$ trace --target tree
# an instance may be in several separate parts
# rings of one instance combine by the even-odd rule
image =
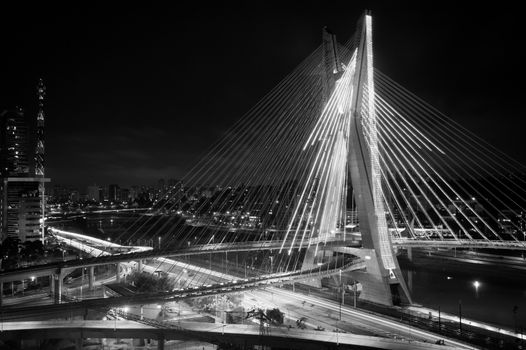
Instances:
[[[305,323],[307,319],[306,317],[302,317],[296,321],[297,327],[301,329],[305,329],[306,327]]]
[[[5,269],[15,268],[18,267],[19,253],[19,244],[20,240],[17,238],[13,238],[9,237],[4,240],[0,246],[0,257],[2,260],[2,268]]]
[[[284,314],[277,308],[273,308],[275,309],[267,310],[266,314],[271,323],[278,326],[282,325],[284,320]]]
[[[141,293],[160,292],[172,291],[175,287],[175,282],[170,278],[166,275],[162,275],[158,277],[148,273],[144,272],[139,272],[135,271],[128,277],[132,284],[137,288],[137,292]]]
[[[39,240],[35,240],[37,241],[27,241],[22,244],[22,249],[20,250],[20,254],[24,260],[28,261],[29,262],[41,259],[44,257],[44,247],[41,241]]]

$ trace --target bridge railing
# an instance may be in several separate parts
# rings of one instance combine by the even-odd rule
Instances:
[[[476,248],[499,249],[515,249],[526,250],[526,242],[522,241],[509,241],[487,240],[452,239],[448,240],[432,240],[404,238],[393,238],[392,243],[399,246],[414,247],[438,247],[453,248],[457,247],[460,248]]]

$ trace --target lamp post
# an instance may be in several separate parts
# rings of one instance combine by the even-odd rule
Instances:
[[[476,298],[478,298],[478,290],[481,285],[479,281],[474,281],[473,284],[474,288],[475,286]]]
[[[518,329],[517,328],[517,315],[518,307],[516,304],[513,308],[514,324],[515,333],[517,333]]]
[[[438,324],[439,334],[441,331],[441,309],[439,305],[438,307]]]
[[[357,306],[357,288],[356,281],[354,281],[353,284],[353,300],[354,308],[358,307]]]
[[[229,274],[227,273],[228,271],[227,267],[228,261],[228,255],[227,257],[228,251],[225,251],[225,275]]]
[[[459,317],[459,332],[461,336],[462,334],[462,306],[461,301],[460,299],[458,303]]]
[[[342,283],[342,271],[341,269],[339,270],[340,286],[341,293],[340,298],[339,315],[339,320],[341,321],[342,312],[343,294],[344,293]]]

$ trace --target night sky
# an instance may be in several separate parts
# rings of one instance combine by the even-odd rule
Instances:
[[[0,40],[1,44],[0,109],[21,104],[31,117],[36,113],[36,82],[42,76],[47,86],[46,115],[46,174],[56,184],[77,186],[82,190],[89,184],[153,184],[160,178],[180,178],[221,135],[268,91],[321,43],[321,28],[326,25],[338,35],[339,41],[345,42],[354,30],[357,19],[365,8],[373,9],[375,65],[392,78],[477,134],[520,161],[526,163],[524,96],[525,28],[523,11],[506,5],[464,8],[442,2],[440,7],[414,7],[394,2],[375,2],[345,1],[287,2],[254,1],[211,7],[205,2],[196,1],[172,7],[95,6],[88,3],[78,7],[33,7],[28,3],[20,7],[0,6]]]

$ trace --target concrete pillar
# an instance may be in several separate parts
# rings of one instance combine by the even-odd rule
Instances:
[[[0,307],[2,306],[3,294],[3,282],[0,281]]]
[[[159,335],[158,339],[158,343],[157,348],[159,350],[164,350],[164,346],[165,340],[163,335]]]
[[[407,247],[407,256],[409,261],[413,262],[413,258],[412,247]]]
[[[59,304],[62,302],[61,301],[63,282],[62,274],[60,272],[59,274],[55,274],[53,275],[54,283],[54,296],[55,304]]]
[[[412,291],[413,293],[413,272],[412,270],[408,270],[407,272],[408,280],[408,287],[411,293]]]
[[[116,266],[116,282],[119,283],[120,283],[120,263],[117,263]]]
[[[52,297],[54,294],[54,289],[55,291],[54,286],[55,288],[54,283],[54,277],[53,274],[49,275],[49,279],[50,293]]]
[[[316,246],[311,246],[306,250],[304,259],[302,265],[301,270],[308,270],[316,268],[319,257],[316,254]],[[321,288],[321,278],[315,277],[302,281],[301,283],[317,288]],[[320,252],[317,253],[320,255]]]
[[[139,273],[142,272],[143,267],[143,263],[142,260],[139,260],[138,263],[138,271]]]
[[[90,266],[89,268],[88,277],[89,290],[91,291],[94,290],[95,273],[94,270],[95,267],[94,266]]]

